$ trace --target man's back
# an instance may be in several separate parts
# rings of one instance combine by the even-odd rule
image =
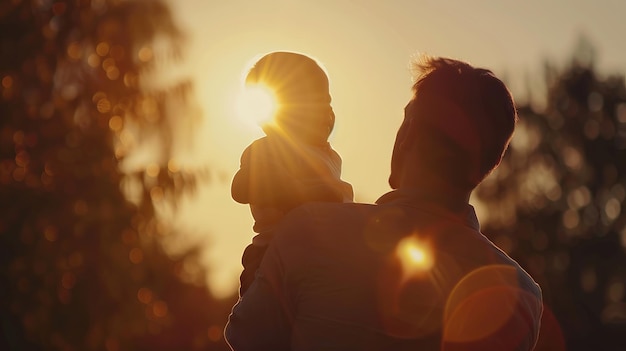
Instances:
[[[539,327],[535,322],[541,313],[541,297],[539,287],[515,262],[480,234],[473,210],[463,213],[449,212],[444,204],[425,200],[414,194],[397,191],[383,196],[377,205],[349,204],[307,204],[292,212],[284,221],[267,253],[254,285],[233,310],[227,331],[228,340],[236,350],[263,350],[269,345],[273,349],[298,350],[491,350],[530,350],[536,339]],[[264,340],[270,340],[276,344],[264,345]],[[259,310],[259,304],[266,306],[266,310]]]

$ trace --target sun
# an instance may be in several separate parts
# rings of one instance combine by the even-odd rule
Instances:
[[[242,89],[236,103],[236,108],[237,114],[241,120],[248,124],[253,124],[257,126],[261,126],[271,121],[275,114],[278,108],[277,100],[273,89],[263,84],[254,84],[252,85],[245,85]]]

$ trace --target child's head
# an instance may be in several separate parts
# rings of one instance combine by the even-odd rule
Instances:
[[[305,55],[291,52],[272,52],[260,58],[250,70],[246,78],[246,85],[264,84],[273,90],[278,100],[278,109],[274,118],[274,124],[284,132],[303,141],[317,143],[326,141],[334,125],[334,115],[330,104],[329,81],[325,72],[315,60]],[[275,125],[267,124],[262,126],[266,133],[271,132]]]

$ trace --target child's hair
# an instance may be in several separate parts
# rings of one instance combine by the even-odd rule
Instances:
[[[315,143],[326,141],[334,126],[334,114],[332,110],[328,76],[317,61],[305,55],[299,53],[279,51],[267,54],[258,60],[246,75],[246,85],[264,84],[274,91],[278,102],[278,108],[274,121],[278,127],[307,141]],[[266,133],[273,127],[269,124],[262,126]]]

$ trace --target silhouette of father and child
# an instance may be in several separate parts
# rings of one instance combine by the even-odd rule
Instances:
[[[279,106],[272,120],[262,125],[265,136],[253,142],[243,151],[240,168],[232,179],[232,199],[249,205],[254,219],[255,236],[242,255],[243,272],[240,277],[240,299],[233,308],[224,334],[232,350],[533,350],[537,341],[543,308],[541,291],[534,279],[511,258],[480,233],[479,223],[468,198],[475,187],[497,167],[510,141],[518,116],[508,87],[491,72],[457,60],[424,56],[414,64],[419,74],[393,147],[389,184],[393,190],[371,204],[354,203],[352,186],[341,179],[341,158],[327,141],[335,123],[327,74],[314,58],[294,52],[272,52],[259,59],[247,74],[245,85],[265,85],[274,90]]]

